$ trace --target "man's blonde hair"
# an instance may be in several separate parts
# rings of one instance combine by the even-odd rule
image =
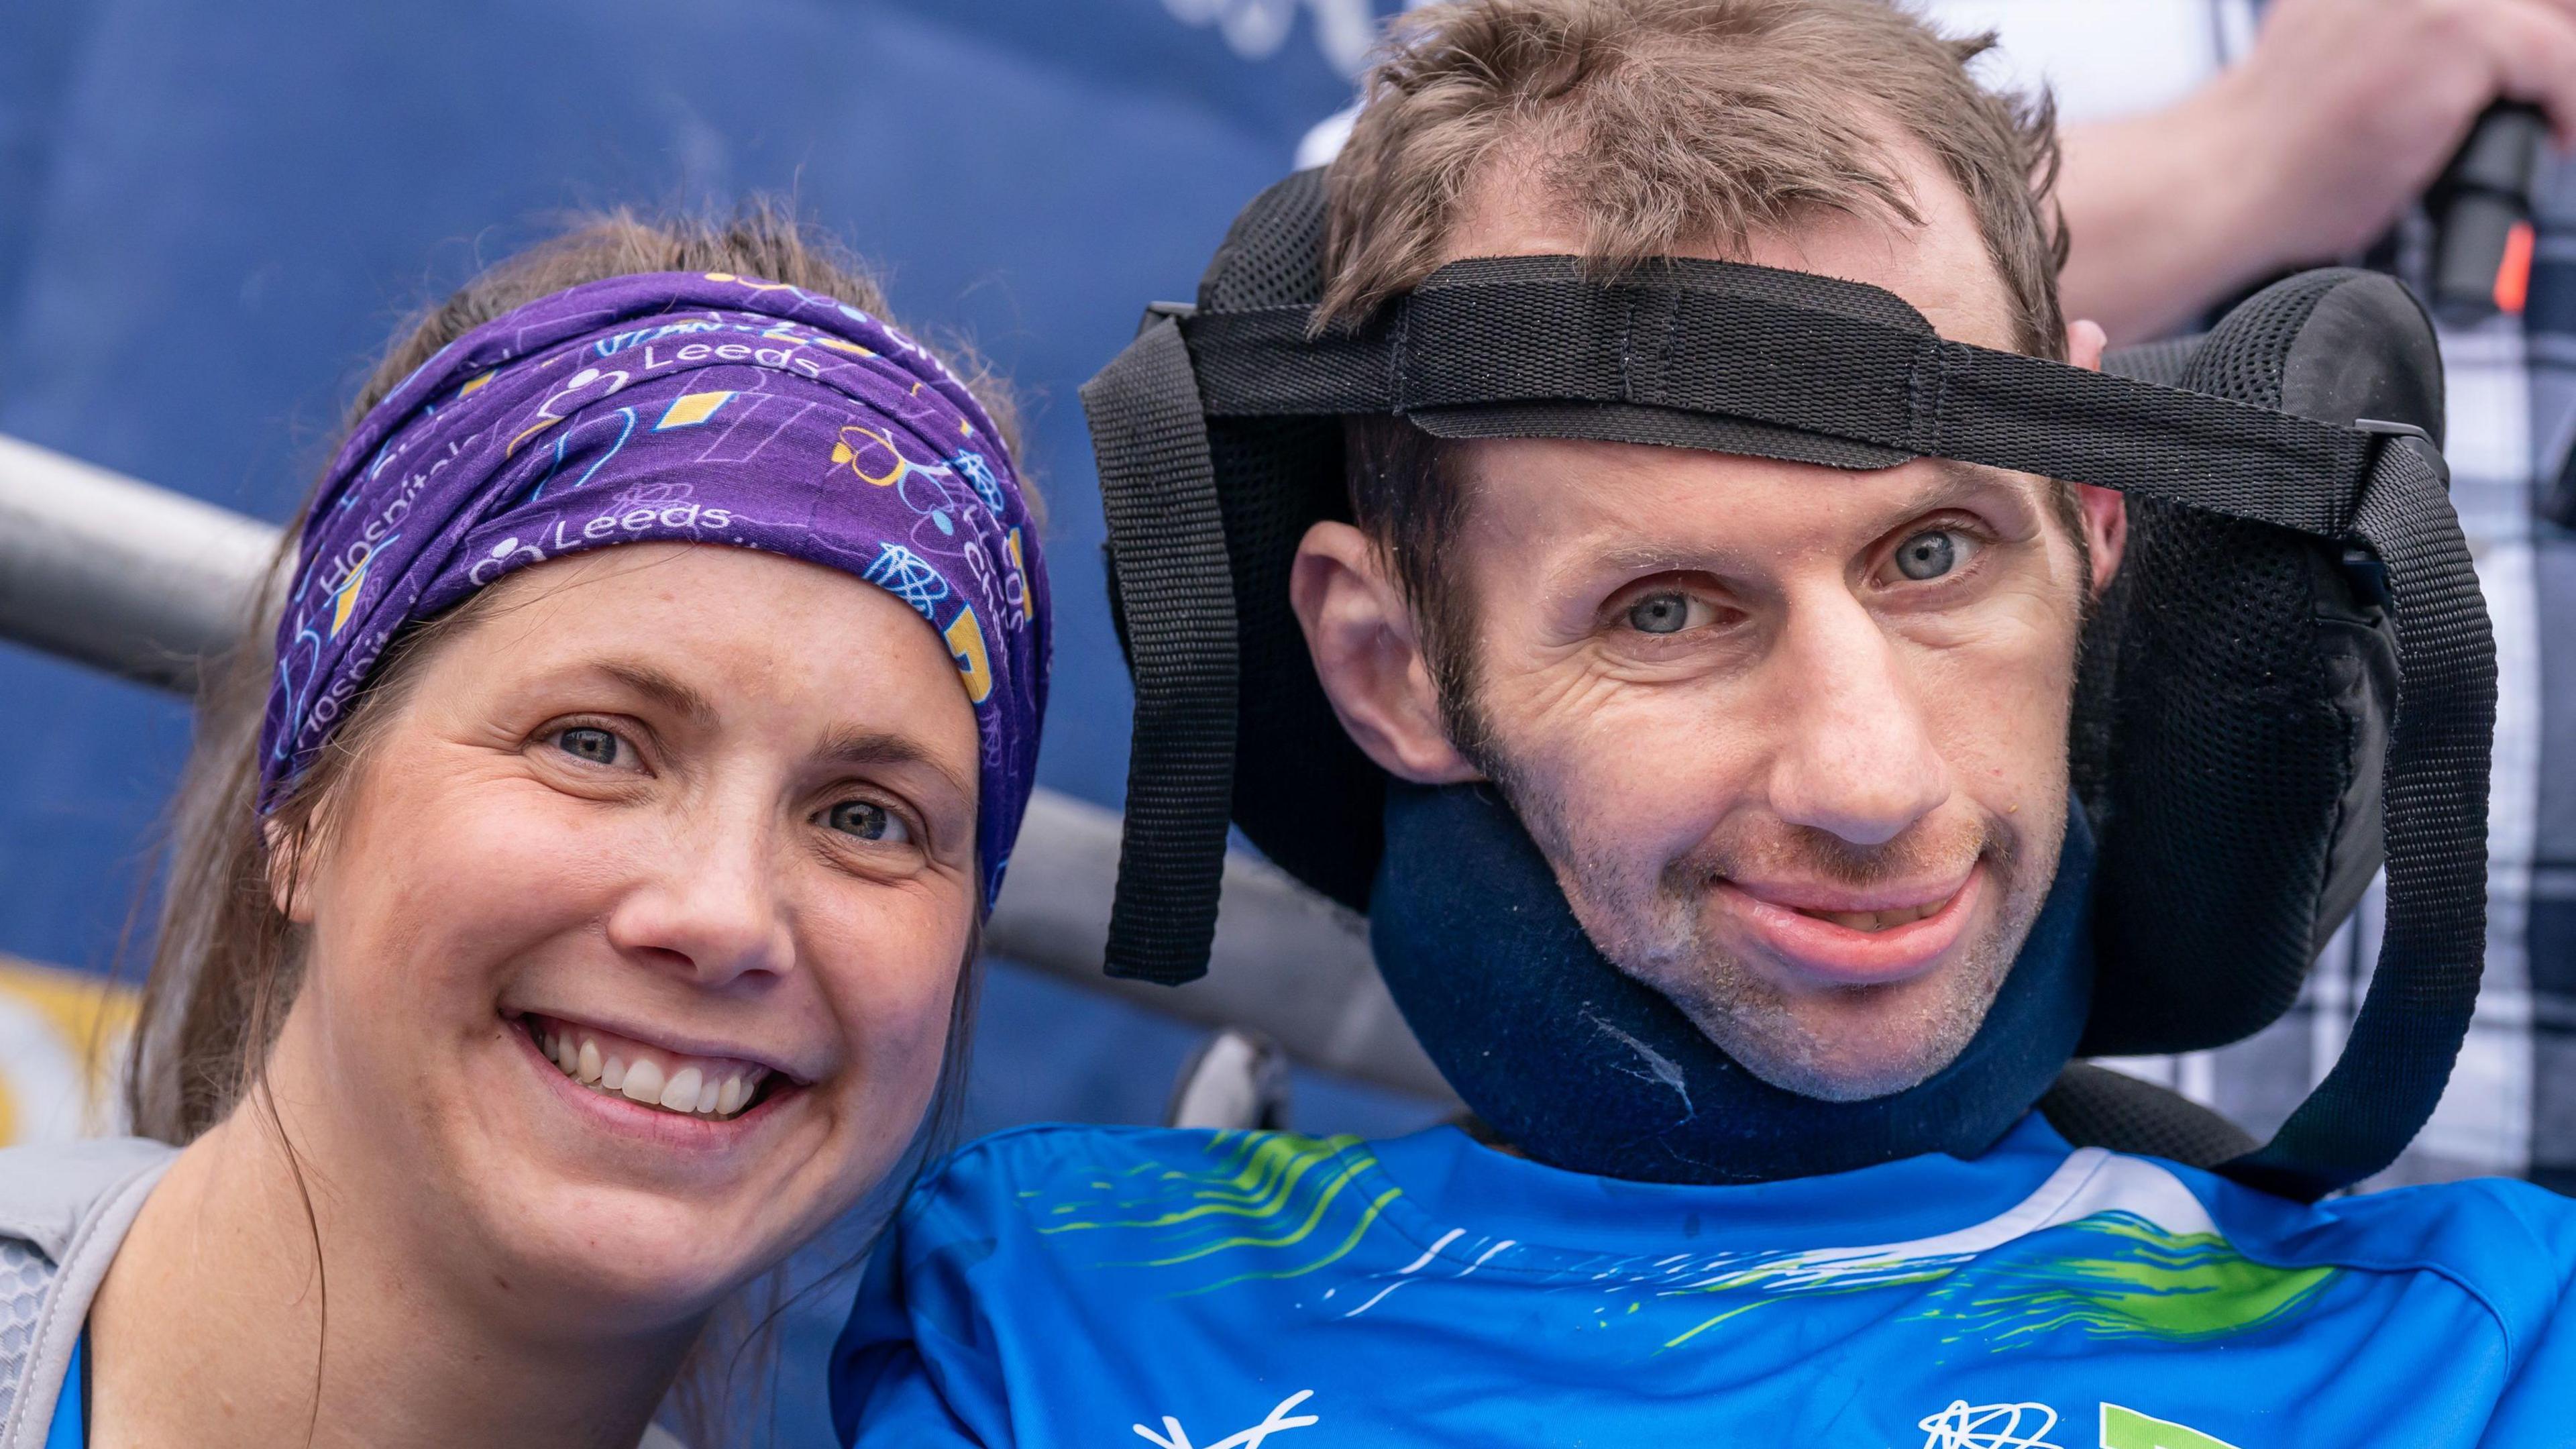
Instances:
[[[2065,334],[2054,287],[2066,240],[2051,197],[2058,159],[2052,108],[2044,93],[2031,102],[1985,89],[1968,69],[1994,38],[1947,39],[1887,0],[1451,0],[1402,17],[1372,73],[1350,139],[1327,175],[1330,215],[1325,312],[1339,319],[1362,315],[1436,269],[1463,195],[1486,166],[1507,157],[1527,161],[1547,203],[1578,223],[1585,257],[1615,269],[1701,241],[1732,249],[1821,209],[1918,223],[1918,212],[1887,151],[1898,136],[1928,150],[1969,201],[2010,301],[2017,348],[2058,357]]]

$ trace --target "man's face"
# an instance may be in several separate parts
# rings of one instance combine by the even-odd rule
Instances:
[[[1330,578],[1334,539],[1320,528],[1299,564],[1298,601],[1322,674],[1353,735],[1388,767],[1418,780],[1494,777],[1534,835],[1587,933],[1617,966],[1668,995],[1727,1054],[1772,1084],[1835,1101],[1879,1096],[1918,1083],[1954,1059],[1982,1022],[2055,875],[2068,801],[2066,737],[2083,600],[2118,561],[2117,497],[2084,498],[2094,571],[2048,481],[1932,459],[1865,473],[1642,445],[1528,439],[1471,443],[1460,463],[1471,496],[1450,569],[1473,603],[1472,699],[1449,703],[1481,726],[1473,757],[1419,738],[1423,709],[1426,669],[1343,647],[1365,608]],[[1912,177],[1927,224],[1902,233],[1858,220],[1828,220],[1738,258],[1865,281],[1905,296],[1947,337],[2007,348],[2010,315],[1966,204],[1937,172]],[[1522,190],[1489,185],[1451,248],[1454,257],[1575,251],[1560,229],[1514,210]]]
[[[1842,478],[1800,465],[1616,445],[1517,440],[1480,449],[1471,462],[1479,490],[1459,558],[1477,606],[1473,707],[1488,733],[1481,757],[1540,845],[1588,934],[1617,965],[1673,998],[1720,1047],[1769,1082],[1831,1100],[1876,1096],[1917,1083],[1955,1057],[1980,1024],[2054,877],[2067,801],[2066,733],[2079,615],[2080,559],[2041,484],[1989,470],[1921,465]]]

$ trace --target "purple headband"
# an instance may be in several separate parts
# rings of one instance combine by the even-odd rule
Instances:
[[[477,328],[431,357],[362,420],[334,461],[303,529],[297,577],[277,634],[277,667],[262,732],[261,812],[273,809],[343,717],[379,656],[406,623],[432,616],[517,568],[588,549],[645,541],[707,541],[765,550],[846,571],[903,599],[929,622],[955,658],[981,734],[979,862],[989,910],[1033,786],[1049,664],[1048,592],[1034,528],[1002,438],[965,386],[927,351],[885,323],[830,297],[723,273],[615,277],[547,296]]]

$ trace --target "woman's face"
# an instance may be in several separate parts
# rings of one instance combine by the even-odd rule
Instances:
[[[575,1329],[648,1332],[698,1313],[850,1208],[895,1166],[932,1097],[975,909],[978,731],[954,662],[913,610],[879,589],[825,568],[728,546],[634,545],[532,567],[497,586],[489,611],[434,645],[333,798],[291,913],[310,927],[310,967],[271,1063],[272,1088],[342,1218],[413,1236],[430,1258],[473,1266],[469,1292],[500,1294]]]

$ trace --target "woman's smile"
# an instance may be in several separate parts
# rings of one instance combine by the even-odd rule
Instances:
[[[688,1053],[600,1027],[527,1012],[514,1018],[521,1032],[563,1076],[602,1095],[621,1098],[654,1110],[718,1121],[733,1120],[782,1090],[793,1091],[798,1083],[780,1069],[742,1053],[722,1054]]]
[[[810,1091],[775,1073],[736,1091],[747,1096],[731,1113],[682,1111],[628,1094],[624,1087],[612,1092],[599,1081],[584,1082],[547,1056],[529,1018],[510,1022],[509,1031],[539,1090],[592,1133],[637,1144],[663,1156],[658,1161],[695,1160],[727,1179],[753,1161],[740,1153],[774,1139],[782,1119]],[[663,1076],[662,1093],[671,1099],[674,1074],[663,1070],[653,1058],[640,1055],[626,1065],[625,1084]],[[704,1066],[681,1067],[699,1072],[699,1092],[703,1092]],[[602,1049],[603,1074],[607,1053]]]

